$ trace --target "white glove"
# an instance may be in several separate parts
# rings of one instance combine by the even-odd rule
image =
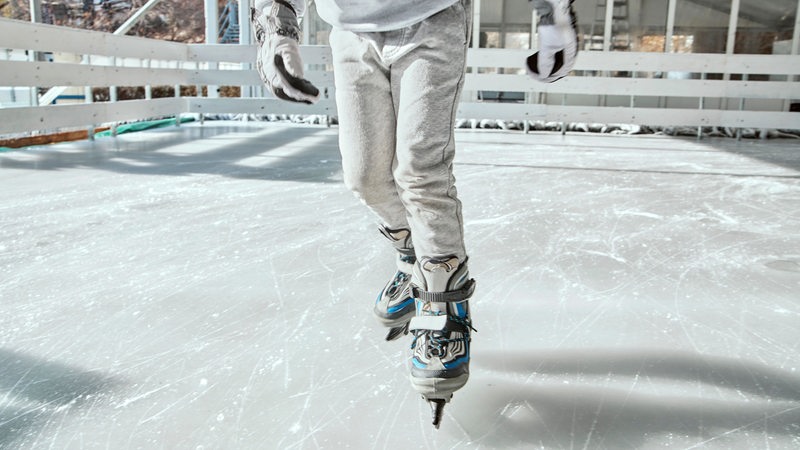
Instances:
[[[574,66],[578,50],[577,21],[572,6],[573,0],[531,0],[540,17],[538,28],[539,44],[539,51],[528,57],[526,61],[527,72],[535,79],[544,82],[553,82],[566,76]]]
[[[311,104],[317,101],[320,95],[319,90],[310,82],[304,78],[303,64],[299,52],[299,35],[300,31],[296,13],[291,4],[284,0],[274,0],[269,8],[260,13],[256,8],[251,8],[251,21],[259,47],[257,57],[257,71],[271,93],[280,99]]]

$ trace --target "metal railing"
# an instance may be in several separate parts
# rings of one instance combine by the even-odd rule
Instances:
[[[240,30],[239,23],[239,5],[237,1],[229,0],[220,14],[218,28],[219,32],[218,39],[219,43],[239,43],[239,34]]]

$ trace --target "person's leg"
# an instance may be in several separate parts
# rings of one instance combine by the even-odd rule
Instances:
[[[392,99],[389,70],[381,61],[370,41],[359,35],[342,30],[334,29],[330,37],[333,59],[339,127],[339,141],[345,185],[372,211],[387,228],[395,230],[409,228],[404,205],[400,199],[392,171],[396,160],[395,147],[396,114]]]
[[[434,423],[438,425],[442,405],[452,397],[453,392],[464,386],[469,376],[470,343],[472,326],[469,311],[469,301],[476,284],[469,277],[460,202],[457,196],[452,166],[455,153],[454,132],[455,115],[463,83],[466,54],[471,26],[470,0],[462,1],[408,29],[405,38],[415,45],[392,65],[392,88],[397,106],[397,164],[393,173],[408,214],[417,257],[412,279],[412,294],[416,301],[416,314],[408,326],[414,336],[410,361],[411,380],[413,387],[435,406]]]
[[[463,235],[461,204],[458,198],[452,168],[455,151],[454,134],[455,115],[463,83],[465,61],[471,22],[468,2],[460,2],[419,24],[407,33],[406,39],[416,45],[391,66],[392,91],[397,105],[397,164],[394,171],[394,177],[400,190],[400,195],[408,214],[417,255],[438,258],[454,256],[463,262],[466,258]]]
[[[345,184],[376,214],[382,223],[380,231],[390,242],[397,251],[396,271],[377,297],[374,307],[374,314],[383,325],[392,328],[386,340],[394,339],[402,335],[402,329],[414,314],[414,302],[410,295],[411,273],[416,260],[405,207],[400,199],[393,174],[393,167],[396,163],[395,144],[396,112],[392,96],[389,70],[378,51],[379,46],[374,39],[377,35],[360,35],[340,30],[334,30],[331,37],[339,123],[339,138]],[[400,332],[394,327],[401,327]]]

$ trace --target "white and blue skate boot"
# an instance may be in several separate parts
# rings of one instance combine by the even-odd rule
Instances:
[[[468,301],[474,292],[475,282],[469,276],[466,259],[462,264],[454,257],[440,259],[422,258],[414,268],[412,286],[412,293],[416,302],[416,314],[409,324],[409,329],[414,337],[411,347],[410,366],[410,378],[413,386],[431,405],[433,413],[433,424],[437,429],[441,420],[443,407],[452,397],[453,393],[465,385],[469,377],[470,347],[472,327]]]
[[[405,229],[393,230],[382,226],[380,230],[382,234],[390,240],[398,253],[397,270],[394,276],[386,285],[377,297],[373,311],[375,315],[382,324],[390,329],[386,337],[387,341],[394,340],[408,333],[408,323],[415,314],[415,303],[411,293],[411,274],[416,260],[409,230]]]

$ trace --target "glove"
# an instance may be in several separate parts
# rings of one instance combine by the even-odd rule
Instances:
[[[293,7],[284,0],[274,0],[271,6],[261,14],[256,8],[251,8],[251,21],[257,42],[259,46],[257,57],[257,71],[271,93],[279,99],[310,104],[315,103],[319,98],[319,90],[310,82],[304,78],[303,66],[299,51],[299,35],[300,31],[296,13]]]
[[[544,82],[553,82],[566,76],[574,65],[578,50],[577,21],[572,6],[573,0],[532,0],[533,4],[540,16],[538,29],[539,41],[539,51],[528,57],[526,61],[527,72],[536,80]]]

